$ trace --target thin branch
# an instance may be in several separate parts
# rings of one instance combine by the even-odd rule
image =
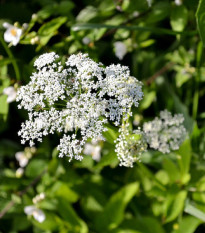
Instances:
[[[167,64],[159,70],[153,75],[147,79],[146,84],[149,85],[155,81],[157,77],[158,77],[166,72],[176,64],[172,62],[170,62]]]
[[[39,182],[42,177],[47,171],[47,169],[45,169],[42,173],[33,180],[24,190],[17,192],[17,194],[20,198],[21,197],[32,187]],[[11,200],[0,213],[0,220],[15,204],[16,203],[12,200]]]

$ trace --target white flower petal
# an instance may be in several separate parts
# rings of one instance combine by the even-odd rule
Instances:
[[[116,41],[114,44],[115,49],[115,53],[116,57],[118,57],[121,61],[127,52],[127,48],[126,46],[123,42],[119,41]]]
[[[46,217],[43,211],[39,209],[36,208],[34,212],[33,210],[33,216],[37,221],[41,223],[42,222],[44,221]]]
[[[13,37],[11,34],[9,29],[8,28],[4,34],[4,40],[7,42],[11,42]]]
[[[3,25],[4,28],[8,28],[12,27],[12,25],[6,22],[4,22]]]
[[[24,209],[25,214],[29,215],[33,215],[33,213],[36,209],[37,208],[33,205],[29,206],[26,206]]]

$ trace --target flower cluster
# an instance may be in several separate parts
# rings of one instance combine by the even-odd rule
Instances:
[[[106,131],[105,123],[111,122],[117,126],[121,125],[121,119],[125,120],[132,115],[131,108],[133,105],[137,107],[139,102],[143,96],[141,84],[137,79],[131,76],[128,67],[117,65],[111,65],[105,68],[101,63],[97,63],[90,59],[87,54],[80,53],[76,55],[71,55],[67,60],[64,65],[60,62],[59,56],[52,52],[41,55],[33,64],[37,68],[37,72],[33,73],[30,81],[27,85],[20,88],[17,94],[17,101],[20,101],[19,108],[25,108],[29,113],[29,119],[24,123],[22,123],[22,127],[18,134],[22,137],[22,143],[29,141],[32,147],[35,140],[42,141],[43,136],[57,132],[62,134],[58,148],[60,157],[68,156],[70,161],[74,158],[81,161],[83,157],[83,148],[88,139],[90,140],[95,139],[104,140],[102,132]]]
[[[120,166],[133,167],[133,163],[137,161],[140,161],[140,157],[142,153],[142,152],[146,151],[147,145],[144,134],[140,129],[134,130],[131,132],[129,123],[124,123],[120,129],[119,130],[120,134],[116,141],[116,148],[115,150],[117,154],[118,158],[120,162]]]
[[[147,142],[151,148],[155,149],[162,152],[163,153],[168,153],[172,150],[176,150],[179,149],[180,144],[183,142],[186,136],[186,130],[183,125],[184,118],[182,114],[176,114],[172,117],[171,113],[166,110],[160,112],[160,116],[159,118],[157,117],[152,121],[144,123],[143,128]]]

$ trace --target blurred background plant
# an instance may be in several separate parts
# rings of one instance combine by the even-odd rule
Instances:
[[[204,108],[205,78],[204,59],[205,29],[204,18],[205,1],[189,0],[154,0],[150,1],[142,0],[94,0],[58,1],[52,0],[10,1],[0,0],[0,7],[0,200],[0,232],[6,233],[23,232],[61,232],[76,232],[145,233],[200,233],[205,232],[205,156],[205,112]],[[26,112],[17,108],[16,91],[20,86],[28,83],[33,70],[33,62],[41,53],[54,51],[61,55],[63,62],[71,54],[79,52],[88,53],[91,58],[106,65],[118,63],[129,66],[132,75],[144,83],[143,87],[144,97],[138,108],[133,108],[133,125],[134,129],[157,116],[161,110],[166,109],[173,113],[182,113],[185,119],[184,123],[189,136],[177,151],[166,154],[149,150],[141,155],[141,160],[131,168],[118,167],[118,162],[114,149],[114,142],[119,134],[112,125],[105,134],[106,142],[90,143],[84,152],[85,156],[82,162],[76,161],[69,163],[66,158],[60,159],[56,148],[58,141],[58,135],[47,136],[42,143],[31,149],[23,147],[17,134],[23,121],[27,118]]]

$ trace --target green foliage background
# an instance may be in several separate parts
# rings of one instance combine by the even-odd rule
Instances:
[[[203,44],[205,46],[205,0],[184,0],[182,5],[178,6],[172,0],[153,0],[150,8],[146,0],[76,0],[52,0],[10,1],[0,0],[0,7],[0,192],[0,215],[5,211],[4,215],[0,220],[0,232],[5,233],[27,232],[94,233],[200,233],[205,232],[205,116],[204,100],[205,86],[205,61]],[[34,60],[41,54],[50,51],[55,51],[65,59],[72,53],[85,52],[93,59],[108,65],[112,63],[119,63],[129,66],[131,70],[131,74],[143,82],[144,98],[138,109],[133,109],[135,116],[143,122],[153,118],[158,115],[160,110],[167,109],[173,113],[183,113],[185,118],[185,126],[189,135],[178,151],[166,154],[150,150],[142,155],[142,163],[138,163],[132,168],[118,167],[118,161],[114,152],[114,146],[113,142],[117,135],[116,129],[110,128],[105,136],[107,140],[102,149],[102,159],[97,163],[93,161],[91,156],[86,156],[82,162],[74,161],[70,163],[66,159],[60,159],[55,148],[58,143],[58,135],[45,138],[42,144],[37,144],[37,151],[25,169],[25,173],[22,178],[17,178],[15,174],[18,164],[15,158],[15,153],[24,150],[17,135],[21,122],[25,120],[27,116],[25,112],[17,109],[17,103],[8,104],[3,93],[4,88],[14,84],[19,86],[27,83],[32,72]],[[6,22],[14,23],[16,21],[29,24],[19,43],[16,47],[9,47],[3,40],[4,29],[1,23]],[[40,223],[24,214],[24,207],[32,204],[32,197],[43,191],[47,196],[38,206],[46,213],[46,221]],[[121,62],[115,56],[113,43],[120,40],[126,44],[128,52]],[[38,36],[37,44],[31,44],[31,39]],[[87,44],[82,43],[85,36],[91,41]]]

